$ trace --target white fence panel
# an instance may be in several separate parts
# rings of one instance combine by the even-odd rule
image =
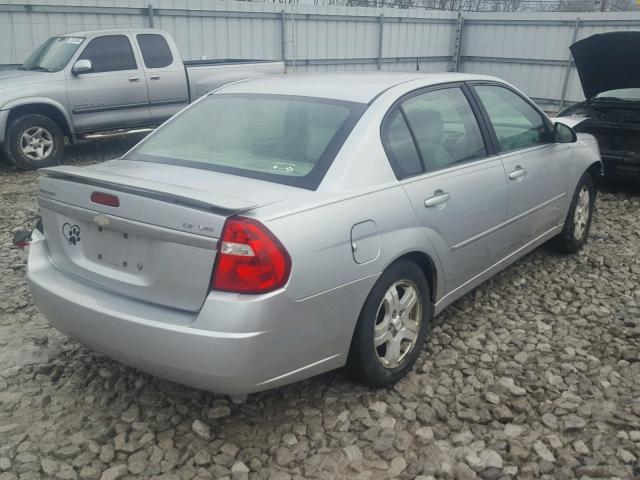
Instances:
[[[454,12],[383,9],[201,0],[5,0],[0,6],[0,64],[20,64],[37,45],[50,36],[72,31],[120,27],[157,27],[168,31],[175,38],[184,59],[212,59],[235,58],[285,59],[289,71],[349,71],[394,70],[430,72],[446,71],[456,65],[458,71],[498,76],[513,83],[548,109],[557,108],[562,103],[579,101],[583,98],[578,76],[569,62],[569,46],[575,38],[580,39],[604,31],[640,29],[640,12],[608,13],[522,13],[462,12],[462,19]],[[462,40],[456,44],[456,31],[460,31]]]

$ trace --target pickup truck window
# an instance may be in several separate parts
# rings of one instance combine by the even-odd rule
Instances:
[[[138,68],[129,39],[123,35],[111,35],[96,38],[90,41],[78,59],[87,59],[91,61],[93,66],[93,73],[128,70],[133,70]]]
[[[137,34],[137,40],[140,47],[145,65],[148,68],[163,68],[173,63],[173,57],[169,46],[166,40],[162,35],[156,34]]]
[[[52,37],[46,41],[32,53],[19,69],[21,70],[40,71],[47,71],[52,72],[62,70],[84,40],[82,37]]]
[[[298,96],[245,94],[212,94],[168,122],[127,155],[127,159],[179,165],[211,170],[312,189],[317,188],[337,152],[366,107],[364,104]]]

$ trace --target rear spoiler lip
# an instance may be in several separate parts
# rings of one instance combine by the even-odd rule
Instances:
[[[163,200],[168,200],[208,210],[221,210],[231,212],[239,212],[251,210],[259,206],[257,203],[230,195],[188,188],[171,184],[145,180],[130,176],[103,172],[82,167],[68,166],[57,166],[38,169],[40,173],[48,177],[71,180],[76,180],[86,183],[122,191],[149,196]]]

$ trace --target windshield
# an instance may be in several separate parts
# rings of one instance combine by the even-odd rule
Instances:
[[[615,99],[629,101],[640,101],[640,88],[627,88],[625,89],[617,89],[604,92],[598,94],[595,98],[600,100],[607,99]]]
[[[64,68],[84,39],[80,37],[52,37],[37,48],[19,68],[22,70],[44,71],[51,72],[58,71]]]
[[[317,187],[332,160],[366,106],[362,104],[298,96],[270,95],[217,94],[207,97],[169,122],[128,154],[126,159],[141,160],[180,165],[212,170],[313,189]]]

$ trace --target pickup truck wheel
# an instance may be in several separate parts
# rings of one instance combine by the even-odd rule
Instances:
[[[413,366],[423,346],[429,328],[432,315],[427,280],[419,267],[411,261],[401,260],[385,270],[374,286],[367,299],[360,315],[353,337],[346,367],[346,373],[353,378],[373,387],[388,387],[400,380]]]
[[[47,116],[36,114],[28,114],[17,118],[10,126],[7,132],[5,144],[6,153],[16,167],[22,170],[30,170],[61,164],[64,145],[64,136],[59,126]]]

